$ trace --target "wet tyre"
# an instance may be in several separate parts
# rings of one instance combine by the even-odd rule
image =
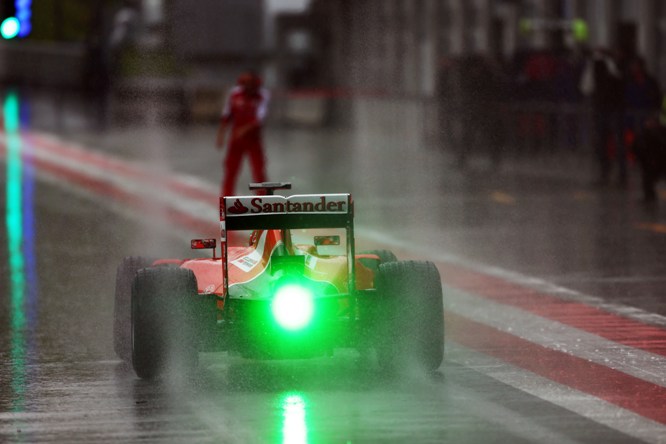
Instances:
[[[187,269],[171,267],[157,267],[139,270],[133,283],[131,308],[132,364],[137,376],[143,379],[154,379],[171,370],[188,371],[197,366],[198,358],[196,327],[198,297],[196,279],[192,271]]]
[[[412,370],[432,372],[438,369],[442,362],[444,350],[444,318],[442,288],[439,272],[432,262],[420,261],[400,261],[380,264],[376,280],[378,302],[381,306],[382,317],[378,325],[376,348],[378,362],[382,368],[393,373],[406,373]]]
[[[130,256],[123,258],[122,262],[117,266],[114,306],[113,339],[114,350],[117,356],[126,363],[131,363],[131,300],[132,284],[138,270],[150,266],[154,260],[143,257]]]

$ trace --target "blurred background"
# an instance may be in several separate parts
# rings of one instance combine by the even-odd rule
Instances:
[[[419,143],[462,149],[471,133],[492,138],[493,157],[523,149],[579,149],[589,138],[585,101],[578,84],[590,49],[605,48],[624,58],[643,57],[649,71],[663,84],[666,74],[666,4],[655,0],[200,0],[2,0],[3,38],[0,44],[0,81],[6,85],[54,91],[61,95],[80,95],[100,101],[104,122],[153,118],[184,122],[217,121],[225,93],[241,71],[249,68],[259,71],[273,94],[272,123],[307,125],[359,125],[409,134]],[[19,28],[4,20],[16,16]]]
[[[0,202],[7,226],[0,230],[0,285],[5,288],[0,321],[0,442],[193,442],[308,442],[289,438],[289,432],[327,442],[664,442],[666,418],[665,366],[666,188],[645,195],[633,146],[645,118],[659,116],[662,99],[640,102],[648,76],[657,85],[666,83],[666,2],[657,0],[0,0],[0,96],[4,98],[0,127]],[[112,340],[116,267],[126,255],[181,257],[191,255],[190,238],[219,237],[219,204],[222,152],[215,150],[216,133],[226,95],[246,70],[259,72],[272,97],[265,135],[269,180],[292,181],[295,193],[352,192],[356,206],[355,229],[358,251],[389,248],[401,258],[434,260],[441,274],[447,318],[445,377],[409,384],[390,385],[350,353],[332,361],[258,366],[225,356],[204,356],[203,371],[190,394],[142,383],[115,358]],[[589,79],[590,67],[622,80],[601,90]],[[662,119],[656,139],[659,150],[666,140],[666,119]],[[245,160],[236,191],[252,180]],[[614,99],[622,104],[610,114],[603,113]]]

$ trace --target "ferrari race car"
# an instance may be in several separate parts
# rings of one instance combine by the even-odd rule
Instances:
[[[215,239],[192,240],[193,249],[213,249],[213,258],[155,260],[138,257],[126,257],[117,269],[114,317],[114,347],[118,356],[132,366],[139,378],[155,378],[169,370],[197,365],[199,352],[227,351],[252,359],[277,359],[304,358],[329,355],[337,348],[355,348],[364,353],[374,352],[381,367],[393,371],[415,366],[426,371],[435,371],[442,363],[444,344],[443,298],[439,273],[433,263],[422,261],[398,261],[393,253],[384,250],[355,253],[352,197],[348,194],[293,195],[288,197],[274,194],[274,190],[292,188],[289,183],[262,183],[249,186],[264,193],[256,196],[228,196],[220,198],[221,255],[216,255],[217,243]]]

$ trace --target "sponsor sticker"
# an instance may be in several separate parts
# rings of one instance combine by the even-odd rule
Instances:
[[[226,216],[229,217],[259,215],[274,214],[347,214],[349,211],[349,195],[345,194],[327,194],[325,195],[296,195],[288,197],[278,196],[258,196],[230,198],[226,200]]]
[[[255,249],[250,255],[239,258],[231,262],[234,265],[243,271],[248,272],[254,268],[261,260],[261,256]]]

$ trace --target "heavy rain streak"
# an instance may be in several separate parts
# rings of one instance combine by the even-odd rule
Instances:
[[[666,4],[656,0],[98,0],[0,1],[0,358],[0,443],[367,443],[666,443],[666,101]]]

